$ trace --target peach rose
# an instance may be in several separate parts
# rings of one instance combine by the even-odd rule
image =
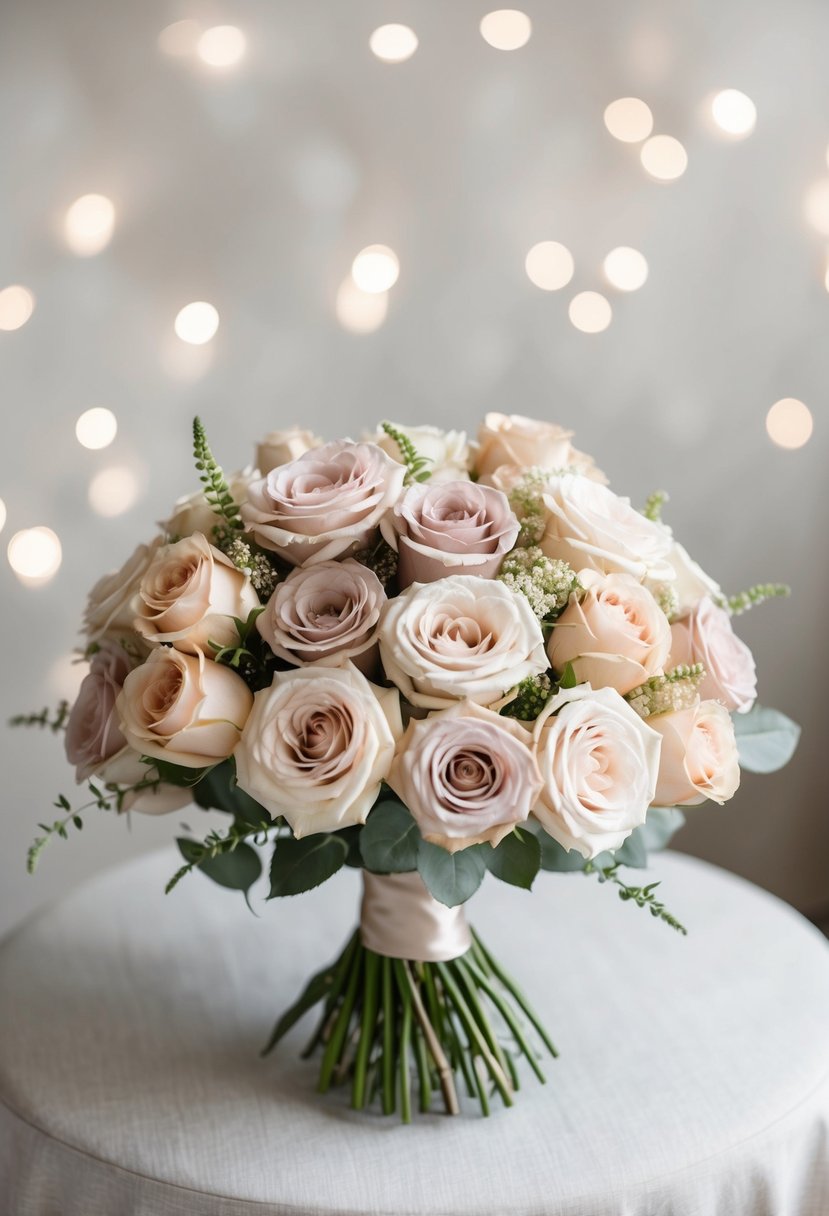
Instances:
[[[519,530],[519,524],[505,495],[498,490],[464,481],[451,481],[436,485],[417,485],[410,487],[381,524],[381,531],[388,544],[397,550],[399,555],[398,577],[400,588],[404,589],[414,582],[426,583],[454,574],[472,574],[486,578],[494,578],[507,552],[514,546]]]
[[[552,666],[560,674],[570,662],[579,683],[589,682],[594,689],[607,686],[623,695],[662,670],[671,648],[671,630],[665,615],[650,592],[630,575],[622,574],[601,575],[591,570],[584,570],[577,577],[586,591],[582,598],[574,593],[554,625],[548,646],[548,652]]]
[[[256,449],[256,466],[261,476],[266,476],[272,469],[297,459],[309,450],[320,447],[324,441],[312,432],[294,425],[286,429],[270,431],[259,443]]]
[[[253,697],[243,679],[228,667],[206,661],[203,654],[189,655],[167,646],[155,648],[146,661],[127,675],[115,704],[125,740],[140,754],[186,767],[199,768],[212,765],[228,757],[236,745],[253,703]]]
[[[388,508],[394,505],[402,489],[406,469],[374,444],[357,444],[342,439],[307,452],[298,459],[274,469],[250,488],[248,503],[241,510],[247,529],[261,546],[276,553],[293,565],[311,564],[343,556],[367,542]]]
[[[133,603],[135,629],[153,643],[169,643],[179,650],[192,654],[200,651],[212,658],[211,641],[221,646],[235,644],[238,631],[232,617],[246,620],[252,610],[259,607],[259,599],[248,578],[199,532],[192,536],[165,546],[158,550],[143,576]]]
[[[709,799],[722,804],[733,796],[739,786],[740,774],[734,727],[727,709],[716,701],[706,700],[692,708],[649,716],[648,723],[663,738],[658,780],[654,802],[661,806],[693,805]]]
[[[558,692],[545,706],[534,725],[533,732],[543,787],[532,813],[552,837],[567,850],[575,850],[587,859],[620,847],[635,828],[644,823],[656,789],[661,739],[613,688],[593,689],[587,684]]]
[[[508,469],[518,470],[519,476],[531,468],[563,471],[569,468],[604,482],[604,475],[595,466],[592,458],[574,448],[570,442],[573,433],[555,424],[516,415],[505,415],[493,412],[486,415],[479,429],[473,464],[480,479],[488,479],[498,472],[502,479],[508,479]]]
[[[721,701],[727,709],[743,713],[750,710],[757,697],[756,668],[750,648],[734,633],[729,614],[705,596],[688,615],[672,625],[671,665],[702,663],[707,673],[699,689],[701,697]]]
[[[144,575],[162,544],[162,537],[156,537],[149,545],[141,544],[118,571],[103,576],[94,586],[89,594],[84,617],[84,630],[89,642],[96,642],[106,634],[128,637],[134,635],[134,613],[132,602]]]
[[[468,468],[469,450],[466,433],[462,431],[446,431],[433,426],[410,426],[394,423],[395,429],[411,441],[419,455],[427,459],[428,463],[424,472],[429,474],[428,480],[432,484],[469,478]],[[394,460],[401,462],[401,453],[397,442],[382,429],[378,429],[368,440],[380,447]]]
[[[388,782],[411,812],[426,840],[453,852],[487,841],[495,847],[520,822],[525,821],[541,788],[541,778],[532,750],[532,737],[519,723],[469,701],[463,701],[442,712],[418,721],[411,721],[396,753]]]
[[[253,709],[235,753],[238,785],[275,816],[284,815],[297,838],[365,822],[391,766],[396,740],[402,732],[398,692],[374,687],[350,662],[341,667],[318,669],[306,667],[277,674],[269,688],[256,692]]]

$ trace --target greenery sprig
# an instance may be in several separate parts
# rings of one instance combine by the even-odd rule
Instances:
[[[58,733],[65,728],[69,716],[70,708],[68,701],[62,699],[53,710],[45,708],[38,713],[18,714],[9,719],[8,725],[13,727],[24,726],[28,727],[35,726],[49,729],[54,733]]]
[[[668,502],[670,497],[666,491],[662,490],[655,490],[647,499],[641,513],[648,519],[653,522],[662,523],[662,509],[666,502]]]
[[[169,894],[183,878],[195,868],[201,868],[211,877],[222,885],[233,887],[247,891],[262,870],[259,860],[246,843],[251,838],[255,844],[265,844],[270,831],[276,826],[272,820],[263,818],[258,824],[236,821],[223,833],[213,830],[202,841],[180,838],[177,843],[186,862],[172,877],[165,887],[165,894]],[[236,863],[230,866],[213,864],[234,854]],[[251,862],[251,855],[257,859]]]
[[[431,475],[431,471],[428,467],[432,462],[432,458],[419,454],[411,439],[389,421],[384,420],[380,424],[382,429],[397,445],[403,462],[406,466],[407,471],[405,480],[407,484],[414,483],[421,483],[427,481]]]
[[[791,595],[791,587],[785,584],[773,583],[755,585],[736,595],[727,597],[726,604],[727,610],[733,615],[740,615],[752,608],[774,598],[787,597]]]
[[[663,903],[657,900],[654,893],[660,883],[656,882],[640,887],[628,885],[617,875],[621,862],[606,866],[600,866],[588,861],[583,870],[586,875],[595,874],[600,883],[612,883],[619,888],[619,896],[622,901],[635,903],[637,907],[648,908],[652,916],[662,921],[683,935],[687,935],[687,929],[668,911]]]
[[[243,531],[243,524],[238,507],[234,500],[222,469],[214,457],[208,442],[204,426],[198,416],[193,421],[194,458],[208,504],[220,519],[224,528],[234,532]]]

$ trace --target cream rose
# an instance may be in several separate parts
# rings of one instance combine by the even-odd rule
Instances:
[[[243,679],[228,667],[207,661],[201,651],[193,656],[164,645],[155,648],[146,661],[127,675],[116,703],[121,729],[128,744],[140,754],[186,767],[199,768],[212,765],[228,757],[236,745],[253,703],[253,697]]]
[[[103,576],[94,586],[89,594],[84,617],[84,630],[90,642],[96,642],[106,634],[128,637],[134,635],[134,613],[132,602],[145,573],[162,544],[162,537],[157,537],[148,545],[139,545],[124,565],[117,571]]]
[[[350,662],[343,666],[321,669],[301,668],[277,674],[270,688],[255,693],[254,707],[235,753],[238,785],[275,815],[285,816],[297,838],[364,822],[391,767],[396,739],[402,734],[398,693],[373,686]]]
[[[590,683],[593,688],[611,687],[621,694],[627,693],[663,669],[671,648],[671,630],[665,615],[648,589],[627,574],[601,575],[591,569],[579,572],[579,579],[585,591],[582,597],[574,593],[554,625],[548,646],[548,654],[554,671],[561,673],[569,661],[579,683]]]
[[[487,841],[495,847],[516,825],[527,818],[541,788],[541,778],[532,750],[532,738],[522,726],[470,701],[463,701],[442,712],[419,721],[411,721],[398,747],[388,782],[414,816],[424,839],[453,852]]]
[[[574,448],[570,442],[573,433],[555,424],[516,415],[488,413],[479,429],[473,464],[480,479],[488,479],[496,475],[505,481],[512,475],[509,470],[517,471],[519,477],[530,468],[562,471],[570,469],[602,482],[606,480],[600,470],[596,469],[592,458]]]
[[[567,850],[575,850],[587,859],[620,847],[635,828],[644,823],[656,789],[661,739],[612,688],[593,689],[587,684],[558,692],[548,703],[536,721],[533,732],[543,787],[532,813],[552,837]]]
[[[727,709],[743,713],[748,712],[756,700],[757,692],[756,668],[751,649],[734,633],[729,614],[705,596],[690,613],[672,625],[671,665],[702,663],[705,669],[705,677],[699,688],[700,697],[722,702]]]
[[[295,425],[287,429],[270,431],[259,443],[256,449],[256,466],[261,476],[266,476],[272,469],[297,459],[309,450],[320,447],[324,441],[312,432]]]
[[[209,503],[203,490],[178,499],[169,518],[160,524],[165,536],[174,539],[179,539],[191,536],[195,533],[203,533],[209,540],[213,535],[213,529],[222,523],[221,517],[217,515]],[[228,487],[235,503],[240,507],[247,500],[248,488],[252,481],[258,479],[258,475],[250,467],[235,473],[228,478]]]
[[[673,572],[671,586],[676,595],[677,602],[676,615],[684,616],[695,607],[704,596],[708,596],[716,602],[723,597],[721,586],[699,566],[679,542],[673,540],[666,559]]]
[[[345,659],[361,655],[374,645],[381,612],[386,602],[385,592],[377,576],[365,566],[351,559],[340,562],[330,561],[294,570],[277,588],[257,622],[257,627],[275,655],[293,664],[314,663],[339,664]]]
[[[541,626],[524,596],[514,594],[501,582],[470,576],[451,576],[430,584],[416,584],[388,603],[382,619],[379,636],[381,657],[386,674],[412,705],[424,708],[447,708],[455,701],[467,698],[488,707],[526,677],[548,669]]]
[[[433,484],[462,479],[468,480],[469,447],[466,434],[462,431],[446,431],[433,426],[408,426],[394,423],[395,429],[411,441],[418,454],[429,461],[424,472],[429,472],[429,482]],[[397,442],[379,427],[369,441],[380,447],[395,461],[401,462],[402,456]]]
[[[145,638],[154,643],[169,643],[179,650],[192,654],[201,651],[209,658],[213,655],[209,642],[222,646],[234,644],[238,637],[233,617],[246,620],[252,610],[259,607],[259,599],[247,576],[240,571],[199,532],[192,536],[165,546],[158,550],[142,578],[134,603],[134,626]]]
[[[728,710],[716,701],[707,700],[690,709],[652,715],[647,722],[663,738],[655,803],[662,806],[693,805],[708,799],[722,804],[733,796],[739,786],[740,773],[734,728]]]
[[[587,567],[606,573],[628,573],[639,581],[646,577],[669,582],[675,574],[667,558],[672,545],[670,533],[659,524],[651,521],[631,506],[628,499],[617,496],[609,488],[577,475],[567,474],[551,479],[541,495],[547,512],[545,531],[539,543],[546,556],[567,561],[576,570]]]
[[[397,501],[403,486],[405,469],[375,445],[336,441],[308,452],[298,459],[274,469],[265,477],[251,486],[248,503],[242,508],[242,516],[248,529],[260,545],[278,554],[293,565],[306,565],[343,556],[368,541],[386,510]]]
[[[520,527],[505,495],[498,490],[466,481],[452,481],[437,485],[418,485],[410,487],[380,525],[385,540],[399,553],[398,579],[401,590],[415,581],[425,583],[454,574],[472,574],[486,578],[494,578],[506,553],[514,546]]]

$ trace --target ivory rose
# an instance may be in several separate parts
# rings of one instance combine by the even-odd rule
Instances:
[[[272,469],[297,459],[306,452],[322,445],[323,440],[311,432],[295,425],[286,429],[270,431],[258,444],[256,450],[256,466],[261,476],[266,476]]]
[[[402,489],[406,469],[374,444],[357,444],[343,440],[329,443],[307,452],[298,459],[274,469],[250,487],[248,503],[242,508],[242,516],[248,529],[261,546],[276,553],[294,566],[329,560],[346,554],[368,541],[386,510],[396,502]]]
[[[277,588],[264,611],[257,619],[257,629],[277,656],[293,664],[312,663],[335,664],[364,653],[373,646],[382,609],[386,601],[384,589],[374,572],[351,558],[340,562],[331,561],[293,570]]]
[[[519,530],[519,524],[504,494],[490,487],[472,484],[469,480],[411,486],[380,525],[385,540],[399,553],[398,579],[401,590],[415,581],[425,583],[454,574],[472,574],[486,578],[494,578],[506,553],[514,546]]]
[[[751,709],[757,697],[756,667],[750,648],[734,633],[729,614],[705,596],[690,613],[672,625],[671,665],[702,663],[705,669],[705,677],[699,688],[700,697],[721,701],[727,709],[743,713]]]
[[[627,574],[602,575],[586,569],[577,575],[585,591],[583,597],[572,593],[568,605],[555,622],[548,646],[548,652],[552,666],[559,675],[571,663],[578,682],[591,684],[593,688],[611,687],[621,694],[627,693],[664,668],[671,646],[671,629],[665,615],[648,589]]]
[[[128,637],[134,634],[134,613],[132,602],[143,576],[162,544],[162,537],[156,537],[149,545],[140,544],[119,570],[104,576],[96,582],[89,595],[84,616],[84,630],[89,642],[96,642],[106,634]]]
[[[645,577],[666,581],[673,579],[674,573],[667,556],[672,546],[671,534],[661,525],[650,520],[632,507],[628,499],[617,496],[607,487],[577,475],[567,474],[551,478],[541,495],[547,512],[545,531],[539,543],[546,556],[566,561],[576,570],[588,567],[603,573],[627,573],[640,581]]]
[[[228,667],[207,661],[201,651],[193,656],[167,646],[154,648],[147,660],[128,674],[115,704],[124,738],[138,753],[186,767],[199,768],[215,764],[232,754],[251,708],[253,697],[243,679]]]
[[[519,823],[525,821],[541,788],[541,777],[533,755],[531,735],[518,723],[470,701],[462,701],[443,712],[418,721],[412,720],[397,750],[388,782],[414,816],[424,839],[454,853],[475,844],[488,842],[495,846]]]
[[[669,806],[698,804],[707,799],[722,804],[733,796],[739,786],[740,774],[736,742],[733,724],[726,708],[715,701],[706,700],[689,709],[652,715],[647,722],[663,738],[658,781],[654,800],[657,805]]]
[[[305,667],[277,674],[271,686],[255,694],[254,706],[235,753],[238,785],[271,812],[285,817],[297,838],[364,822],[391,767],[396,740],[402,733],[398,693],[373,686],[351,663],[341,667],[321,668]]]
[[[635,828],[644,823],[656,789],[661,739],[613,688],[594,689],[585,684],[561,691],[547,703],[536,721],[533,732],[543,788],[532,812],[546,830],[566,850],[575,850],[588,860],[605,851],[619,848]]]
[[[428,463],[424,472],[429,472],[429,483],[434,484],[469,478],[468,466],[469,450],[466,433],[462,431],[446,431],[433,426],[410,426],[394,423],[394,428],[411,441],[419,456],[426,458]],[[402,458],[398,443],[380,427],[369,441],[380,447],[393,459],[400,462]]]
[[[453,702],[466,698],[488,707],[526,677],[548,669],[541,626],[524,596],[514,594],[501,582],[470,576],[450,576],[430,584],[414,584],[385,606],[379,636],[381,657],[387,677],[394,682],[411,705],[424,708],[448,708]]]
[[[673,541],[667,556],[667,560],[673,572],[671,586],[677,597],[677,615],[684,615],[694,608],[705,595],[716,601],[722,597],[722,590],[719,584],[700,567],[679,542]]]
[[[169,518],[160,524],[165,536],[172,539],[179,539],[191,536],[195,533],[203,533],[209,540],[213,535],[213,529],[222,522],[209,503],[204,491],[199,491],[178,499]],[[241,506],[247,499],[248,487],[257,476],[250,467],[228,477],[228,487],[236,505]]]
[[[199,532],[192,536],[160,548],[142,577],[134,603],[134,626],[147,640],[157,643],[169,643],[181,651],[192,654],[200,651],[212,658],[211,641],[221,646],[235,644],[238,634],[233,618],[246,620],[252,610],[259,607],[259,599],[248,578]]]
[[[601,481],[605,480],[604,475],[595,466],[592,458],[574,448],[570,442],[573,433],[555,424],[518,415],[506,415],[494,412],[486,415],[478,431],[477,445],[473,463],[479,478],[488,479],[500,471],[500,477],[507,478],[509,469],[517,470],[520,474],[531,468],[561,471],[571,469]]]

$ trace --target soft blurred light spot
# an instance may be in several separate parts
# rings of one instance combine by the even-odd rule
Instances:
[[[621,246],[614,249],[605,257],[603,265],[604,274],[609,283],[619,290],[628,292],[637,290],[646,282],[648,275],[648,264],[643,254],[634,248]]]
[[[139,479],[128,466],[110,466],[99,471],[91,480],[88,490],[88,499],[91,506],[99,515],[113,517],[124,513],[134,505],[139,497],[140,487]]]
[[[7,331],[13,331],[22,327],[30,318],[34,310],[35,302],[33,294],[26,288],[20,285],[11,285],[0,291],[0,330]]]
[[[717,93],[711,103],[711,111],[714,121],[721,131],[734,138],[742,138],[747,136],[753,131],[756,124],[757,112],[754,103],[748,96],[736,89],[726,89]]]
[[[81,414],[76,422],[75,429],[76,436],[80,444],[88,449],[97,450],[108,446],[115,438],[117,431],[117,421],[115,416],[109,409],[96,407],[88,410]]]
[[[202,30],[200,23],[193,19],[183,19],[163,28],[158,37],[158,46],[163,53],[173,57],[185,57],[195,53]]]
[[[612,316],[612,309],[607,299],[599,293],[592,291],[585,291],[576,295],[571,301],[569,307],[569,316],[574,327],[585,333],[600,333],[609,326]]]
[[[68,209],[64,221],[64,230],[67,243],[71,251],[80,256],[92,256],[102,251],[109,243],[112,237],[115,220],[115,207],[110,199],[100,194],[87,194],[77,199]]]
[[[61,565],[62,555],[61,545],[58,537],[52,529],[44,526],[37,526],[14,533],[8,545],[7,552],[9,564],[22,583],[31,586],[40,586],[50,581]]]
[[[351,272],[354,282],[363,292],[374,293],[385,292],[395,284],[399,275],[399,260],[391,248],[379,244],[364,248],[354,259]]]
[[[642,165],[649,174],[657,180],[670,181],[679,178],[686,171],[688,159],[685,149],[677,138],[666,135],[656,135],[647,140],[641,148],[640,157]]]
[[[199,37],[196,48],[198,56],[208,66],[225,69],[232,67],[239,63],[245,54],[246,46],[246,37],[240,28],[230,25],[221,25],[209,28]]]
[[[813,432],[813,417],[808,407],[798,399],[786,398],[776,402],[769,410],[766,419],[766,427],[768,435],[777,446],[792,450],[802,447],[807,443]]]
[[[213,305],[204,301],[196,301],[187,305],[180,310],[175,319],[174,328],[177,335],[182,341],[195,345],[201,345],[210,341],[216,333],[219,325],[219,314]]]
[[[0,500],[0,530],[1,532],[6,523],[7,516],[7,510],[5,504],[1,498]]]
[[[388,292],[368,292],[361,290],[349,275],[341,284],[337,293],[335,308],[338,321],[346,331],[357,334],[366,334],[376,331],[385,321],[388,309]]]
[[[511,9],[493,11],[484,16],[480,23],[480,32],[485,41],[496,49],[507,51],[521,48],[529,41],[532,30],[530,18],[523,11]]]
[[[824,278],[824,284],[828,293],[829,291],[829,257],[827,260]]]
[[[79,658],[78,654],[69,654],[60,657],[50,666],[48,674],[48,682],[51,694],[55,697],[73,703],[77,696],[84,677],[89,671],[89,664]]]
[[[393,64],[404,62],[414,54],[418,46],[418,37],[410,27],[400,24],[386,24],[374,30],[369,39],[369,46],[373,54],[383,62]]]
[[[829,236],[829,179],[823,179],[815,183],[808,191],[805,200],[805,211],[807,220],[816,231],[825,236]]]
[[[526,255],[525,264],[526,273],[533,284],[545,291],[557,290],[567,285],[573,277],[574,269],[574,261],[571,253],[564,245],[554,241],[543,241],[534,245]]]
[[[621,142],[632,143],[644,141],[650,135],[653,128],[653,118],[651,110],[645,102],[638,98],[628,97],[615,100],[607,106],[604,112],[605,126],[612,136]]]

